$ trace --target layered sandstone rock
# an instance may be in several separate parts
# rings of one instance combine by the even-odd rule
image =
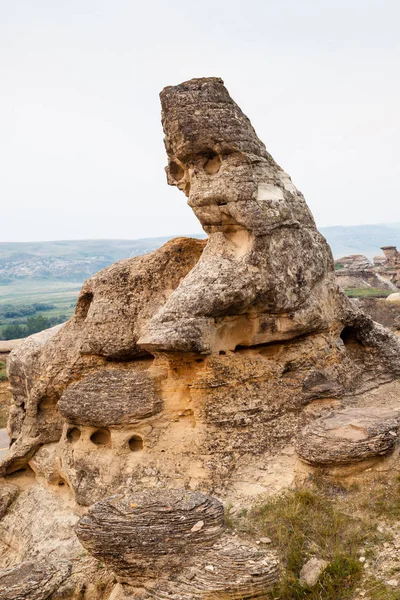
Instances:
[[[277,558],[273,552],[260,549],[254,544],[237,539],[231,535],[224,535],[224,512],[222,504],[218,500],[199,493],[182,490],[157,491],[150,490],[137,494],[116,496],[94,505],[78,524],[76,531],[79,539],[89,552],[112,568],[121,582],[144,588],[150,597],[158,598],[195,599],[220,597],[231,598],[252,598],[266,592],[277,581],[279,572]]]
[[[301,193],[268,153],[247,119],[217,78],[191,80],[161,92],[168,161],[168,182],[181,188],[209,236],[207,242],[181,238],[148,255],[119,262],[89,279],[81,291],[74,316],[67,324],[28,338],[10,354],[9,373],[14,402],[8,427],[12,445],[0,468],[3,514],[0,526],[0,567],[11,568],[37,557],[38,563],[68,561],[72,564],[61,591],[48,593],[49,598],[100,600],[131,598],[169,598],[173,600],[259,597],[279,576],[276,556],[224,530],[221,501],[250,504],[260,495],[278,491],[293,481],[296,465],[294,441],[305,425],[314,432],[312,421],[327,404],[363,404],[364,393],[400,377],[400,338],[357,310],[337,288],[331,251],[317,229]],[[385,430],[377,453],[388,452],[397,439]],[[329,430],[322,428],[320,438],[329,442]]]
[[[336,268],[343,268],[347,269],[351,271],[362,271],[368,269],[372,267],[371,263],[366,256],[359,254],[355,254],[357,255],[352,255],[346,256],[339,258],[335,261]]]
[[[384,256],[377,256],[373,258],[373,266],[366,257],[362,255],[352,255],[340,258],[335,261],[336,274],[339,284],[342,289],[360,288],[367,288],[372,287],[381,290],[397,290],[400,284],[400,255],[395,246],[386,246],[381,248],[384,252]]]
[[[299,434],[296,446],[297,452],[304,461],[317,466],[331,466],[351,464],[388,454],[394,447],[399,438],[400,412],[376,407],[367,409],[353,408],[348,408],[340,412],[333,412],[327,416],[313,421]]]
[[[196,266],[144,329],[139,343],[151,352],[168,351],[211,353],[220,350],[234,350],[238,345],[246,346],[290,339],[302,334],[329,328],[335,321],[341,303],[334,277],[332,256],[326,241],[319,233],[302,195],[295,187],[288,176],[274,161],[258,138],[248,119],[231,98],[219,78],[193,80],[162,91],[161,96],[165,142],[169,162],[167,168],[168,182],[184,191],[192,208],[209,237],[207,246]]]
[[[26,562],[8,570],[0,570],[0,600],[46,600],[58,591],[60,585],[69,575],[71,571],[71,565],[67,562],[55,564],[37,563],[33,563]]]

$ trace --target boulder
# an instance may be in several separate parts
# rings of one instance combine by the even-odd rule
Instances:
[[[31,562],[25,562],[6,570],[0,570],[0,600],[46,600],[51,597],[54,592],[57,591],[60,585],[69,575],[71,571],[71,565],[67,562],[52,564],[41,562],[37,563]]]
[[[387,454],[393,449],[398,439],[400,422],[400,412],[379,407],[369,408],[347,408],[339,412],[333,412],[328,415],[313,421],[302,430],[297,439],[296,450],[301,459],[312,465],[325,466],[347,465]]]
[[[185,490],[149,491],[139,494],[110,498],[91,507],[87,515],[81,518],[76,529],[80,541],[92,554],[112,568],[121,582],[137,586],[142,585],[152,598],[173,598],[178,600],[215,599],[222,597],[234,600],[257,597],[275,584],[279,576],[278,560],[274,552],[261,549],[254,544],[223,533],[223,506],[217,499]]]
[[[222,533],[224,513],[223,506],[217,499],[199,493],[182,490],[149,490],[141,493],[122,496],[115,496],[93,505],[77,525],[76,532],[81,543],[89,550],[91,554],[108,565],[118,574],[122,581],[133,583],[153,579],[183,567],[193,553],[210,548]]]
[[[302,587],[314,587],[317,583],[320,577],[327,567],[329,563],[327,561],[313,557],[306,562],[301,569],[299,578],[299,582]]]
[[[388,296],[387,295],[386,301],[389,302],[400,302],[400,292],[395,292],[397,293],[393,293]]]
[[[157,414],[162,409],[162,401],[157,376],[142,368],[138,362],[138,368],[131,370],[113,368],[101,369],[85,377],[77,383],[72,383],[61,397],[57,408],[68,422],[80,425],[92,425],[97,427],[133,423]]]

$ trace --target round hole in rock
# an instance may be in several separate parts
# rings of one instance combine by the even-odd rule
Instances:
[[[173,161],[171,161],[169,165],[169,172],[172,178],[176,181],[180,181],[184,176],[184,169],[177,163]]]
[[[221,166],[221,159],[218,154],[214,153],[215,152],[210,152],[210,156],[207,159],[204,165],[204,169],[207,174],[212,175],[217,174]]]
[[[100,446],[111,446],[111,436],[109,431],[105,429],[100,429],[96,431],[91,435],[90,439],[95,445]]]
[[[72,443],[76,442],[80,439],[81,435],[81,432],[78,427],[77,429],[76,427],[68,430],[67,435],[67,439]]]
[[[134,452],[139,451],[143,449],[143,440],[140,436],[136,435],[135,435],[130,438],[128,443],[130,450]]]

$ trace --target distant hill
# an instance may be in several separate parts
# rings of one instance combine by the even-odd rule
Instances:
[[[83,282],[89,277],[103,268],[119,260],[151,252],[165,243],[170,237],[153,238],[130,240],[84,240],[40,242],[0,243],[0,283],[6,284],[11,281],[28,279],[35,280],[52,280],[76,282]]]
[[[321,227],[320,231],[327,240],[331,247],[335,258],[351,254],[363,254],[371,258],[376,255],[382,255],[381,246],[388,245],[394,245],[400,247],[400,223],[353,226],[343,226]]]
[[[6,285],[14,281],[33,280],[61,281],[81,283],[99,270],[121,259],[144,254],[155,250],[167,241],[171,237],[159,237],[133,240],[84,240],[41,242],[0,243],[0,285]],[[330,244],[335,258],[350,254],[365,254],[370,258],[381,253],[380,247],[384,245],[397,245],[400,249],[400,223],[374,225],[324,227],[319,229]],[[202,237],[200,234],[193,237]]]

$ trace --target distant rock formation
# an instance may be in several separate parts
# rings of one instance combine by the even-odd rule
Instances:
[[[337,286],[331,250],[317,229],[303,197],[265,149],[248,120],[218,78],[204,78],[166,88],[161,94],[169,183],[182,189],[209,238],[205,241],[180,238],[147,255],[122,261],[92,276],[83,286],[74,315],[66,324],[27,338],[9,356],[9,377],[14,399],[8,427],[12,446],[0,465],[2,510],[0,549],[4,596],[18,580],[18,598],[120,600],[127,598],[189,600],[256,598],[280,577],[275,553],[230,532],[223,524],[223,502],[250,505],[258,498],[278,491],[294,480],[298,462],[327,466],[320,451],[333,441],[323,421],[325,401],[337,403],[336,410],[363,405],[366,392],[376,388],[376,407],[383,400],[386,384],[400,377],[400,338],[358,310]],[[362,424],[378,455],[389,453],[397,441],[389,435],[398,420],[390,418],[390,422]],[[42,572],[44,585],[32,596],[31,588]],[[353,446],[341,442],[338,451],[352,453]]]
[[[386,265],[392,267],[396,267],[400,268],[400,254],[397,250],[396,246],[384,246],[380,248],[383,250],[386,261]]]
[[[363,288],[373,288],[385,290],[396,290],[400,285],[400,255],[395,246],[385,246],[381,248],[384,252],[384,256],[375,256],[373,266],[368,259],[362,255],[352,255],[340,258],[335,261],[335,267],[339,285],[342,289]]]
[[[371,262],[363,255],[358,254],[346,256],[339,258],[335,261],[335,265],[338,267],[356,271],[368,269],[372,267]]]

